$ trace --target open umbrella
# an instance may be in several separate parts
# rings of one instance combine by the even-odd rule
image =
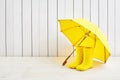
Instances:
[[[98,59],[105,63],[110,55],[110,52],[108,43],[107,39],[98,27],[85,19],[64,19],[62,20],[58,20],[60,24],[60,29],[63,34],[67,37],[72,44],[72,45],[76,47],[78,46],[82,46],[82,44],[86,45],[88,44],[88,40],[94,41],[95,42],[94,51],[94,58]],[[67,61],[72,54],[73,54],[75,50],[75,48],[65,60],[63,63],[64,66],[67,62]],[[90,42],[89,44],[91,44]]]

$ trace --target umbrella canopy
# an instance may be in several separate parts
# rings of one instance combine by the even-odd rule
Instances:
[[[90,47],[94,47],[94,58],[98,59],[104,62],[106,62],[109,56],[110,56],[110,52],[108,43],[107,39],[101,31],[97,26],[90,22],[85,19],[66,19],[62,20],[59,20],[60,26],[61,33],[62,31],[63,33],[69,40],[72,44],[72,45],[76,47],[77,46],[83,46]],[[96,44],[93,46],[89,46],[89,44],[93,44],[94,43]]]

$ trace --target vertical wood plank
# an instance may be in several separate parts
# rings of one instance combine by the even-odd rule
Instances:
[[[58,19],[61,19],[70,18],[68,19],[73,18],[73,7],[74,9],[73,4],[73,0],[69,0],[69,2],[66,0],[58,0]],[[58,24],[58,56],[68,56],[71,51],[73,50],[73,46],[72,45],[69,41],[63,34],[63,33],[60,32],[60,27]]]
[[[114,0],[117,1],[115,3],[116,7],[115,5],[116,8],[115,13],[115,19],[116,23],[115,30],[115,36],[114,34],[115,38],[115,47],[116,51],[115,56],[120,56],[120,35],[119,37],[120,31],[120,3],[119,5],[120,1],[120,0]]]
[[[74,5],[73,7],[74,3],[73,5],[73,0],[68,0],[70,1],[66,0],[65,1],[65,18],[68,19],[72,18],[70,19],[74,18],[74,11],[73,13],[74,9]],[[65,46],[64,49],[65,47],[65,52],[64,56],[68,56],[73,50],[73,47],[69,40],[65,37],[64,39],[65,43],[64,41],[65,45]]]
[[[73,49],[72,45],[65,36],[61,33],[59,28],[59,24],[57,24],[57,18],[61,19],[66,18],[73,18],[73,17],[77,18],[81,18],[82,16],[87,19],[99,26],[102,31],[108,38],[110,45],[112,56],[119,56],[120,51],[119,48],[120,43],[119,38],[120,40],[119,33],[120,35],[119,28],[119,21],[120,15],[119,17],[120,12],[119,7],[119,0],[69,0],[58,0],[58,4],[56,0],[10,0],[6,0],[6,15],[5,12],[5,0],[0,0],[0,33],[1,31],[0,38],[0,56],[4,56],[5,54],[5,47],[7,50],[7,56],[32,56],[30,55],[37,56],[45,56],[49,55],[50,56],[67,56]],[[21,15],[21,11],[23,8],[23,16]],[[6,48],[5,46],[5,40],[7,44]],[[22,44],[23,46],[23,55],[22,52]],[[58,10],[57,7],[57,3],[58,5]],[[6,16],[6,21],[5,18],[5,14]],[[5,38],[5,34],[6,36],[6,41]],[[23,23],[23,27],[22,25],[21,23]],[[23,1],[23,3],[20,2]],[[23,6],[20,5],[23,4]],[[58,37],[58,42],[57,40]],[[23,45],[22,43],[23,40]],[[33,51],[32,49],[33,46]]]
[[[83,3],[82,5],[82,0],[74,0],[74,17],[77,18],[82,18],[82,7]]]
[[[31,46],[32,48],[31,43],[31,0],[23,0],[23,56],[31,56],[31,51],[32,49]]]
[[[49,49],[48,52],[49,50],[49,55],[47,56],[58,56],[56,55],[57,53],[57,0],[48,0],[48,45]]]
[[[22,42],[21,28],[21,0],[14,0],[13,4],[14,2],[14,56],[22,56],[22,44],[21,40]]]
[[[91,0],[91,12],[90,10],[91,14],[91,22],[97,25],[98,25],[98,0]]]
[[[39,54],[40,50],[40,46],[39,48],[40,45],[39,42],[40,44],[39,36],[40,38],[39,33],[39,26],[40,28],[39,23],[39,0],[32,0],[32,23],[33,29],[32,27],[33,35],[32,33],[33,37],[32,36],[33,40],[33,56],[39,56],[40,52]]]
[[[5,0],[0,0],[0,56],[5,56],[5,51],[6,53],[5,49],[6,51],[5,46]]]
[[[115,9],[114,5],[115,7],[114,2],[116,0],[108,0],[108,40],[110,45],[111,55],[114,56],[115,56],[115,15],[114,12],[115,14],[114,7]]]
[[[74,9],[73,4],[73,0],[68,0],[70,1],[66,0],[65,1],[65,18],[69,18],[67,19],[72,18],[73,18],[73,9],[74,11],[73,7]]]
[[[6,32],[7,46],[7,56],[13,56],[14,54],[14,45],[13,47],[14,43],[14,38],[13,40],[14,36],[13,38],[14,30],[14,19],[13,21],[14,17],[14,9],[13,11],[14,7],[13,9],[14,5],[13,7],[14,3],[13,1],[15,0],[6,0]]]
[[[83,0],[83,18],[84,18],[88,20],[90,20],[91,16],[90,7],[90,0]]]
[[[65,46],[66,48],[65,44],[65,40],[64,42],[65,36],[63,35],[64,34],[60,32],[60,25],[58,23],[58,56],[65,56],[66,52],[65,51]],[[61,19],[65,18],[65,0],[58,0],[58,19]]]
[[[40,44],[39,42],[40,48],[39,47],[40,51],[40,56],[47,56],[48,52],[48,48],[47,45],[48,47],[47,43],[48,45],[47,38],[48,40],[47,35],[48,37],[47,33],[48,35],[47,28],[48,22],[47,24],[48,20],[47,17],[48,19],[47,8],[47,0],[39,0],[39,32]],[[52,25],[51,27],[53,27]]]
[[[99,0],[99,26],[102,31],[105,35],[107,38],[107,0]]]

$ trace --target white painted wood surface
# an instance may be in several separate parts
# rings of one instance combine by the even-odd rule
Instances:
[[[119,22],[120,16],[119,17],[120,11],[119,0],[51,0],[4,0],[0,0],[0,56],[51,56],[67,56],[73,49],[73,47],[66,37],[61,33],[59,28],[59,24],[56,19],[75,18],[85,18],[89,20],[100,27],[100,28],[107,37],[110,44],[111,52],[112,56],[120,56],[120,43],[119,38],[120,40],[119,33],[120,35],[119,26],[120,26]]]
[[[91,0],[91,14],[90,12],[91,16],[91,22],[97,25],[98,27],[98,11],[99,13],[98,9],[99,11],[98,6],[98,0]]]
[[[14,21],[14,26],[13,24],[14,28],[13,30],[15,30],[13,32],[15,33],[13,34],[14,38],[13,37],[14,41],[13,39],[14,43],[13,42],[14,49],[14,56],[22,56],[21,52],[22,54],[22,33],[21,20],[21,0],[14,0],[13,4],[14,2],[13,7],[14,5],[13,10],[14,8],[14,14],[13,12],[14,15],[14,19],[13,17]]]
[[[90,12],[91,6],[91,1],[89,0],[83,0],[83,18],[84,18],[90,21],[91,19],[91,10]]]
[[[23,51],[22,55],[25,56],[33,56],[32,47],[32,26],[33,28],[32,21],[32,13],[31,9],[32,11],[31,6],[31,1],[33,0],[25,0],[21,1],[24,3],[22,3],[23,7],[23,14],[22,12],[23,16],[23,21],[22,19],[23,23],[23,27],[22,25],[23,30],[22,34],[23,33],[22,37],[23,35]]]
[[[115,4],[115,36],[114,34],[115,38],[115,54],[116,56],[120,56],[120,54],[118,54],[120,51],[120,40],[119,42],[120,36],[119,37],[120,32],[119,30],[120,28],[120,23],[119,25],[120,18],[120,14],[119,16],[120,12],[119,7],[120,7],[119,3],[120,1],[118,0],[114,0],[116,1]]]
[[[108,3],[107,5],[107,0],[99,0],[99,26],[102,31],[106,37],[108,36],[108,32],[107,31],[108,27],[107,22],[107,7]]]
[[[115,50],[115,43],[116,41],[115,41],[115,37],[117,34],[115,34],[116,25],[115,25],[116,24],[115,21],[117,21],[115,20],[115,0],[110,0],[110,1],[108,0],[108,40],[110,44],[111,52],[112,53],[112,56],[117,56],[115,55],[116,54],[116,52],[119,53],[119,52]],[[118,46],[116,45],[116,49]],[[116,52],[115,52],[116,51]]]
[[[14,0],[6,0],[6,43],[7,45],[6,46],[7,50],[6,48],[7,51],[6,52],[7,56],[14,56],[14,35],[13,37],[14,33]]]
[[[107,63],[106,64],[102,64],[95,62],[94,61],[94,66],[93,68],[86,71],[78,71],[74,69],[70,69],[65,66],[60,65],[65,58],[66,57],[0,57],[0,80],[42,80],[64,80],[62,79],[69,80],[102,80],[120,80],[120,62],[120,57],[110,57]]]
[[[74,0],[74,18],[82,18],[83,16],[83,12],[82,14],[83,8],[83,3],[82,5],[83,1],[84,0]]]
[[[58,19],[68,19],[68,18],[72,19],[74,16],[73,9],[74,11],[73,6],[73,0],[69,0],[69,4],[67,1],[68,0],[58,0]],[[58,56],[65,56],[69,55],[69,53],[73,50],[73,46],[72,45],[68,40],[69,39],[65,38],[65,35],[64,37],[63,33],[60,32],[60,28],[58,31]]]
[[[48,10],[48,19],[47,17],[48,20],[47,25],[48,23],[48,28],[47,26],[48,29],[48,33],[47,31],[48,35],[47,33],[48,38],[48,42],[47,40],[48,44],[47,47],[48,45],[48,50],[47,48],[48,52],[48,56],[57,56],[57,13],[58,15],[57,10],[57,0],[48,0],[48,6],[47,4],[48,8],[47,6]]]
[[[47,36],[48,32],[47,33],[48,29],[47,26],[48,28],[48,16],[47,11],[48,13],[47,6],[48,8],[47,4],[48,4],[47,0],[39,0],[39,25],[38,26],[40,31],[39,32],[39,38],[40,36],[39,40],[40,38],[39,42],[39,46],[40,46],[39,50],[40,56],[47,56],[48,54],[48,34]],[[43,10],[43,8],[44,8],[44,9]]]
[[[39,47],[40,49],[39,43],[40,39],[39,32],[40,34],[40,29],[38,25],[39,25],[39,16],[38,18],[39,14],[39,0],[33,0],[32,3],[32,29],[33,33],[32,31],[32,36],[33,40],[32,38],[33,42],[33,54],[34,52],[33,56],[39,56],[40,55],[39,52]]]
[[[63,36],[63,35],[60,31],[60,25],[58,25],[58,56],[65,56],[66,54],[66,53],[65,50],[66,52],[65,46],[66,48],[65,41],[66,43],[65,36]],[[58,19],[64,19],[65,17],[65,0],[58,0],[58,4],[59,2],[58,7]]]
[[[6,54],[6,45],[5,47],[6,43],[6,38],[5,40],[6,36],[5,38],[6,33],[5,29],[6,31],[6,28],[5,21],[6,23],[5,18],[5,14],[6,16],[5,11],[5,0],[0,0],[0,56],[5,56]]]

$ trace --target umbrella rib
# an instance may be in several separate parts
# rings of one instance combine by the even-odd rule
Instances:
[[[73,45],[75,45],[86,35],[84,35]]]
[[[95,37],[95,41],[94,48],[96,45],[96,34]]]
[[[97,54],[93,57],[102,61],[104,61],[105,64],[107,60],[110,55],[109,44],[108,46],[107,40],[105,36],[102,32],[97,26],[90,22],[85,19],[69,19],[71,20],[65,19],[67,20],[62,21],[64,20],[60,20],[60,28],[62,33],[63,31],[63,33],[75,47],[82,46],[86,40],[86,42],[85,45],[83,45],[84,46],[88,45],[90,45],[86,43],[93,43],[93,45],[96,51],[93,53]],[[67,61],[71,56],[74,53],[75,49],[73,49],[73,50],[70,54],[66,59],[63,64],[63,67],[67,62]],[[98,52],[100,49],[101,51],[98,54]]]
[[[64,66],[67,62],[67,61],[74,52],[76,50],[75,48],[65,60],[62,65]],[[88,35],[89,37],[89,33],[92,31],[87,31],[89,32],[85,33],[84,38],[80,41],[79,46]]]
[[[75,46],[82,39],[82,41],[81,42],[88,36],[89,36],[89,34],[91,31],[88,31],[87,33],[85,33],[85,35],[82,36],[75,44]],[[79,43],[79,44],[81,44]],[[82,39],[83,38],[83,39]]]
[[[104,63],[106,63],[106,50],[104,46],[104,60],[105,58]]]

